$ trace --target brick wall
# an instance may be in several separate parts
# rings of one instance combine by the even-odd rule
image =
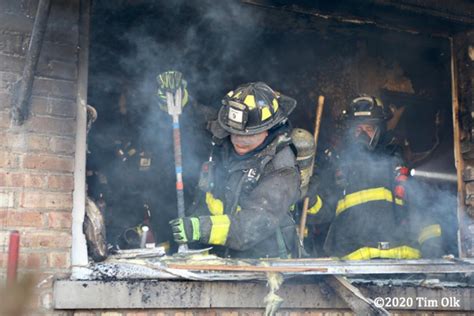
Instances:
[[[12,126],[10,121],[11,101],[13,84],[20,79],[38,2],[37,0],[0,0],[0,280],[2,284],[5,278],[9,230],[20,230],[20,246],[19,277],[29,273],[35,273],[38,292],[32,303],[34,308],[44,312],[52,307],[52,278],[69,273],[70,267],[72,201],[75,136],[76,123],[75,119],[77,79],[79,0],[57,0],[53,2],[49,18],[47,31],[41,53],[33,88],[29,118],[22,127]]]

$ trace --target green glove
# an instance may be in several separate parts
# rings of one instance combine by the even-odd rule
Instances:
[[[169,223],[171,226],[174,240],[178,243],[186,243],[190,242],[199,241],[200,237],[200,223],[199,218],[195,217],[186,217],[182,218],[178,218],[171,221]]]
[[[177,71],[168,71],[162,73],[157,76],[158,85],[158,89],[157,94],[159,102],[160,108],[166,111],[167,109],[167,101],[166,92],[168,91],[174,94],[177,89],[181,87],[182,89],[182,108],[187,104],[188,100],[187,82],[183,79],[182,73]]]

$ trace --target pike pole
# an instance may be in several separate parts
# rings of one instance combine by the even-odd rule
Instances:
[[[315,121],[314,138],[315,152],[315,156],[316,156],[320,127],[324,104],[324,96],[320,95],[318,99],[318,104]],[[299,236],[300,244],[303,245],[305,230],[306,225],[307,215],[309,204],[309,197],[305,197],[303,205],[303,208],[300,221],[299,230]]]
[[[183,95],[186,96],[186,84],[182,77],[182,73],[175,71],[168,71],[158,75],[157,78],[159,84],[158,91],[158,96],[166,100],[166,109],[163,105],[159,107],[163,110],[166,110],[168,114],[172,117],[173,137],[174,156],[176,180],[176,189],[177,199],[178,217],[181,218],[185,217],[185,210],[184,191],[183,176],[182,159],[181,138],[179,117],[182,113],[183,101]],[[183,253],[188,251],[188,247],[187,244],[179,244],[178,253]]]
[[[178,217],[181,218],[185,217],[184,188],[183,178],[182,173],[182,161],[181,138],[179,116],[182,110],[182,89],[180,86],[176,91],[174,96],[170,91],[166,92],[167,99],[168,113],[172,116],[173,124],[173,135],[174,155],[176,179],[177,206],[178,210]],[[186,252],[188,248],[187,244],[181,244],[178,249],[178,253]]]

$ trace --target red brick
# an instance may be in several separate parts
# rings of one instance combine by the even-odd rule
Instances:
[[[10,94],[0,92],[0,110],[10,108],[11,106],[11,98]],[[0,46],[1,44],[1,39],[0,41]]]
[[[72,138],[65,138],[55,137],[51,139],[51,150],[56,153],[69,154],[73,154],[75,151],[75,140]]]
[[[23,39],[21,35],[20,34],[10,33],[0,33],[0,52],[7,54],[13,54],[18,55],[23,54]]]
[[[28,150],[33,151],[48,151],[49,147],[49,142],[51,138],[50,136],[46,136],[31,134],[29,134],[26,139],[26,142]]]
[[[46,182],[46,177],[42,175],[26,174],[25,173],[24,182],[24,187],[29,188],[43,188]]]
[[[26,126],[28,130],[33,132],[49,134],[68,135],[73,135],[76,128],[76,124],[74,120],[69,119],[46,117],[32,117],[26,122]]]
[[[0,187],[23,187],[24,185],[24,175],[22,174],[1,173],[0,173]]]
[[[31,248],[67,248],[71,247],[72,239],[70,233],[59,232],[51,230],[46,232],[25,232],[21,233],[20,242],[20,247]]]
[[[23,71],[24,65],[24,57],[14,56],[0,53],[0,68],[3,71],[11,72],[16,73],[20,73]]]
[[[40,268],[44,266],[43,260],[45,256],[45,254],[41,253],[28,253],[20,252],[19,259],[19,264],[18,268],[21,269],[36,269]]]
[[[78,47],[75,45],[53,42],[45,40],[42,49],[41,54],[51,59],[52,59],[76,62],[77,60]]]
[[[6,267],[7,266],[8,258],[8,253],[6,252],[0,252],[0,269],[2,269]]]
[[[39,97],[32,97],[30,103],[30,113],[40,115],[48,115],[49,113],[50,108],[49,103],[47,98]]]
[[[68,193],[37,192],[22,192],[21,197],[20,206],[24,208],[42,208],[63,209],[67,209],[72,208],[72,194]]]
[[[31,112],[36,114],[43,115],[50,115],[55,117],[74,118],[76,113],[76,102],[73,100],[67,100],[58,98],[46,97],[41,97],[37,96],[31,98]]]
[[[77,77],[77,67],[75,63],[74,63],[47,58],[47,59],[42,56],[39,61],[38,68],[37,70],[39,75],[44,77],[71,80],[75,80]]]
[[[53,79],[43,78],[35,78],[33,86],[33,95],[38,96],[50,97],[65,98],[71,100],[75,100],[76,94],[76,86],[75,82],[66,80]]]
[[[63,229],[67,229],[72,227],[72,213],[70,212],[60,211],[54,212],[56,211],[51,211],[46,214],[46,216],[48,223],[48,227],[53,228]]]
[[[0,208],[13,208],[15,205],[15,199],[16,193],[14,192],[0,192]]]
[[[18,166],[18,155],[4,151],[0,151],[0,168],[14,168]]]
[[[11,92],[15,83],[21,78],[21,75],[17,73],[5,72],[0,69],[0,91],[2,91]],[[0,25],[1,23],[1,18],[0,20]]]
[[[12,150],[19,150],[24,149],[25,137],[23,134],[15,134],[7,132],[0,132],[0,147],[7,148],[11,151]]]
[[[49,176],[48,179],[48,188],[61,190],[67,192],[72,191],[74,187],[74,180],[73,176]]]
[[[70,253],[68,252],[51,252],[47,254],[48,266],[50,268],[56,268],[61,269],[70,267]]]
[[[0,173],[0,187],[19,187],[36,188],[40,188],[44,186],[46,182],[46,177],[41,175],[28,174],[16,173],[10,173]]]
[[[72,172],[74,168],[74,163],[73,158],[64,158],[52,156],[40,155],[31,154],[27,155],[23,158],[23,167],[27,169],[47,170],[52,171],[63,171]]]
[[[10,228],[31,227],[40,227],[44,226],[42,214],[36,211],[20,211],[6,210],[0,209],[0,226],[5,228],[12,227]]]
[[[7,112],[0,112],[0,128],[7,128],[11,127],[11,118],[9,113]],[[0,88],[1,90],[1,86]]]

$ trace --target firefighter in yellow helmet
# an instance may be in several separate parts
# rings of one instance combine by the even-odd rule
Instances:
[[[334,172],[332,177],[326,176],[312,179],[309,190],[310,201],[309,222],[318,223],[331,221],[324,245],[325,254],[348,260],[365,260],[377,258],[404,259],[415,259],[423,257],[434,257],[442,255],[441,242],[441,227],[426,214],[428,201],[419,201],[419,196],[423,193],[421,187],[409,179],[409,170],[401,157],[400,147],[391,133],[387,131],[387,122],[392,116],[391,110],[375,97],[363,95],[353,100],[344,112],[345,134],[342,148],[339,152],[338,158],[333,161]]]
[[[188,213],[192,216],[170,221],[175,241],[179,243],[190,243],[195,242],[215,246],[217,253],[225,256],[254,258],[271,257],[287,258],[292,254],[296,239],[295,225],[289,210],[299,197],[299,176],[294,152],[291,147],[290,128],[287,117],[296,105],[296,100],[277,93],[264,83],[257,82],[242,85],[225,96],[216,122],[210,125],[215,138],[220,140],[209,160],[203,167],[203,173],[200,182],[201,194]]]

